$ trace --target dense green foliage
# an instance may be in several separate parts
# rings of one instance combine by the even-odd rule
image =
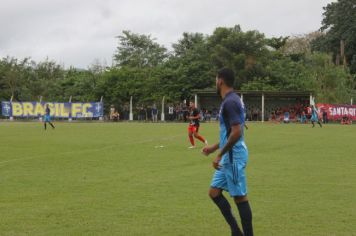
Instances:
[[[351,65],[352,72],[356,73],[356,26],[356,0],[338,0],[337,2],[333,2],[324,7],[323,19],[322,24],[321,31],[325,32],[325,34],[318,38],[312,43],[313,49],[317,50],[321,50],[327,52],[331,52],[337,64],[342,64]],[[344,44],[344,48],[342,50],[341,42],[342,40]]]
[[[204,157],[198,149],[192,150],[187,148],[189,144],[185,124],[102,123],[57,123],[55,130],[44,131],[41,123],[2,123],[0,125],[0,141],[1,145],[0,166],[1,173],[0,186],[0,231],[2,236],[20,235],[109,235],[176,236],[180,235],[199,236],[229,235],[228,227],[219,211],[207,194],[213,172],[211,157]],[[291,124],[283,125],[250,123],[245,135],[249,151],[249,162],[247,167],[248,189],[254,220],[255,234],[280,236],[293,235],[354,235],[356,228],[354,221],[356,214],[355,182],[356,174],[356,148],[354,141],[356,126],[325,125],[322,129],[304,125]],[[218,141],[218,123],[206,123],[201,126],[201,133],[211,142]],[[226,193],[236,216],[238,210]]]
[[[118,107],[128,102],[132,95],[136,104],[158,102],[165,96],[170,101],[175,102],[190,98],[194,89],[214,88],[216,70],[222,67],[231,67],[237,74],[235,88],[246,90],[299,91],[314,91],[319,102],[343,103],[348,102],[356,85],[356,77],[352,73],[356,73],[356,40],[354,32],[356,27],[355,8],[355,0],[340,0],[325,7],[322,29],[327,33],[317,33],[291,38],[286,37],[268,38],[258,31],[242,31],[239,25],[232,27],[218,27],[210,36],[199,33],[183,33],[182,37],[169,50],[155,41],[150,35],[142,35],[127,31],[118,36],[118,45],[113,57],[115,63],[109,67],[95,63],[85,70],[73,68],[66,69],[54,62],[48,60],[36,63],[28,58],[21,60],[9,57],[0,60],[0,100],[9,100],[11,96],[16,100],[38,100],[41,95],[45,101],[67,101],[71,95],[73,101],[90,101],[99,100],[103,95],[106,106],[114,104]],[[340,39],[345,40],[345,53],[347,65],[340,66],[334,61],[339,49]]]
[[[350,77],[349,86],[356,91],[356,18],[356,0],[338,0],[337,2],[333,2],[324,7],[322,26],[319,30],[325,33],[311,42],[311,47],[313,51],[319,51],[331,54],[336,65],[344,65],[350,72],[354,76]]]

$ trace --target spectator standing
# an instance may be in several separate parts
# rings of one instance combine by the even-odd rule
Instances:
[[[189,115],[188,107],[187,106],[185,102],[183,105],[183,106],[182,110],[184,122],[187,122],[187,118]]]
[[[152,111],[151,112],[152,116],[152,120],[153,122],[157,122],[158,120],[158,110],[155,103],[154,105],[153,103]]]
[[[114,105],[111,105],[110,110],[110,117],[109,115],[111,121],[112,119],[113,121],[113,116],[115,112],[115,108]]]
[[[324,124],[328,123],[328,121],[327,112],[324,108],[322,114],[322,119]]]
[[[174,109],[173,105],[170,105],[168,109],[169,120],[172,121],[173,121],[174,117]]]

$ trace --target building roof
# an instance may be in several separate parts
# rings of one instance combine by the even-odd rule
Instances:
[[[235,91],[239,94],[243,94],[243,96],[252,96],[250,97],[258,96],[262,96],[262,94],[269,97],[308,97],[314,93],[311,91],[251,91],[241,90],[237,90]],[[199,96],[217,96],[217,94],[215,89],[205,89],[201,90],[193,90],[193,93],[197,94]]]

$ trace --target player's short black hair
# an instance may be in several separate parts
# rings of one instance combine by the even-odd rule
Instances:
[[[233,87],[235,78],[234,73],[231,69],[227,68],[224,68],[220,69],[217,73],[217,77],[220,79],[224,80],[225,84],[229,87]]]

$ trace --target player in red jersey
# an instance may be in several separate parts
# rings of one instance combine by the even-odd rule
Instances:
[[[200,113],[198,109],[196,108],[194,103],[192,102],[190,102],[190,107],[189,105],[190,111],[190,113],[188,117],[187,117],[190,121],[190,123],[188,127],[188,134],[190,142],[192,146],[188,148],[195,148],[195,145],[194,138],[198,139],[206,145],[208,145],[208,144],[207,140],[200,135],[198,133],[200,125],[199,121],[200,117]]]

